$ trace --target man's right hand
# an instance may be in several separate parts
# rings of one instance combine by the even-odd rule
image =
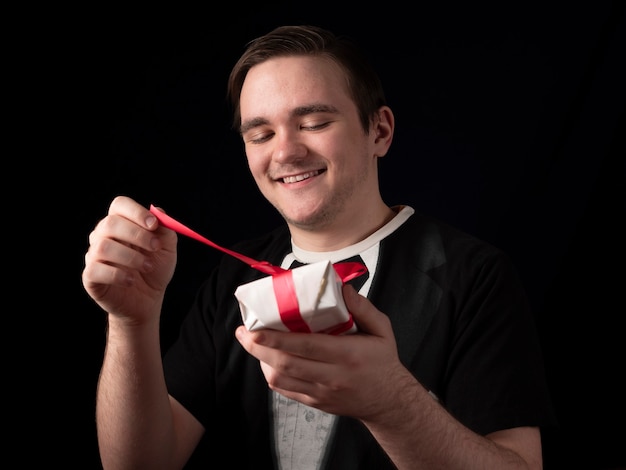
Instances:
[[[118,319],[133,324],[141,324],[146,321],[153,321],[160,313],[165,290],[174,273],[177,257],[176,248],[177,236],[174,231],[160,226],[156,218],[149,210],[128,197],[118,196],[110,204],[107,216],[100,220],[89,236],[89,247],[85,257],[85,265],[82,275],[82,282],[87,292],[101,308]]]

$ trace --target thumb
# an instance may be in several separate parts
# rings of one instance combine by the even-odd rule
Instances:
[[[357,293],[353,286],[345,283],[342,288],[343,297],[347,308],[357,325],[359,331],[377,336],[387,336],[391,331],[391,326],[388,317],[377,309],[367,298]]]

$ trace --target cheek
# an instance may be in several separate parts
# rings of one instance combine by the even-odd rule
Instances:
[[[250,149],[246,148],[246,155],[248,166],[253,176],[259,175],[264,173],[267,167],[268,160],[263,157],[262,153],[254,149]]]

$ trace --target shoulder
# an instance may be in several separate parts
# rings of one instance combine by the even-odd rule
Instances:
[[[404,224],[384,241],[382,247],[388,255],[413,259],[419,266],[420,270],[426,272],[434,269],[443,267],[473,271],[480,270],[489,267],[499,269],[512,263],[509,256],[501,249],[488,242],[439,219],[416,211]]]

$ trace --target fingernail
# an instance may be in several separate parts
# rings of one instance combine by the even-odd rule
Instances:
[[[130,287],[131,286],[134,284],[134,277],[132,273],[127,273],[124,279],[124,281],[125,285]]]
[[[160,248],[160,242],[158,238],[155,237],[151,239],[150,244],[151,248],[155,251],[159,250]]]

